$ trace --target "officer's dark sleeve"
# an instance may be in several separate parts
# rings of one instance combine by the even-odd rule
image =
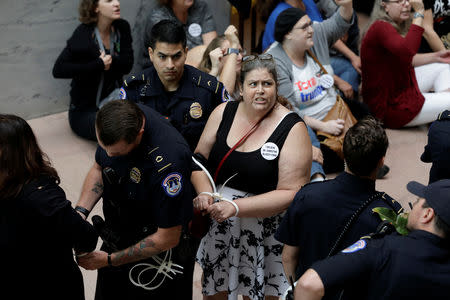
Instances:
[[[159,228],[168,228],[180,225],[186,225],[192,218],[193,210],[192,195],[192,186],[190,182],[190,163],[189,158],[187,155],[186,158],[177,162],[173,162],[171,166],[164,171],[159,177],[154,192],[155,199],[159,199],[158,208],[159,210],[157,224]]]
[[[104,150],[99,146],[98,146],[95,153],[95,161],[97,164],[102,165],[104,153]]]
[[[129,23],[125,20],[121,19],[119,23],[120,37],[120,52],[112,57],[112,62],[110,70],[115,73],[122,75],[127,74],[130,72],[133,65],[133,59],[132,38],[131,31]]]
[[[372,272],[376,269],[379,262],[379,257],[384,255],[380,252],[382,240],[370,240],[362,239],[342,251],[334,256],[314,263],[311,268],[317,272],[322,281],[325,288],[325,296],[327,291],[332,293],[352,284],[356,280],[366,281],[370,276]]]
[[[275,235],[275,239],[282,243],[292,246],[300,246],[300,242],[299,238],[301,234],[301,230],[305,230],[302,217],[304,205],[304,195],[302,192],[298,192],[293,201],[286,212],[285,216],[283,218]]]
[[[31,192],[28,196],[30,202],[41,219],[55,230],[55,238],[59,239],[62,243],[70,243],[75,250],[82,252],[89,252],[95,250],[98,236],[93,226],[82,218],[72,207],[70,201],[68,201],[64,192],[55,181],[44,181],[40,187]],[[43,234],[49,234],[48,232]]]
[[[215,106],[216,106],[224,102],[231,100],[230,94],[228,92],[224,86],[222,82],[219,81],[217,87],[214,97],[215,101]]]

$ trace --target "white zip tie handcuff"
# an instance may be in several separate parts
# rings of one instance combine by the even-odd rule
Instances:
[[[203,194],[211,196],[214,200],[214,202],[226,201],[227,202],[231,203],[234,207],[236,211],[234,217],[237,217],[239,212],[239,208],[237,204],[232,200],[226,198],[222,196],[222,192],[226,184],[234,177],[239,173],[236,173],[226,180],[218,193],[215,183],[207,169],[198,161],[193,157],[192,158],[192,159],[206,174],[208,178],[213,189],[213,193],[207,192],[203,192],[199,193],[199,195]]]
[[[146,290],[152,290],[156,289],[161,286],[164,281],[166,277],[172,279],[177,274],[182,274],[183,267],[177,264],[172,263],[171,259],[172,253],[172,249],[169,249],[166,253],[163,260],[157,255],[152,257],[156,264],[144,263],[137,264],[130,269],[129,274],[129,279],[131,283]],[[157,269],[156,273],[151,280],[146,283],[142,283],[142,277],[147,271]],[[133,270],[138,267],[144,267],[140,272],[139,270],[137,277],[137,281],[133,280],[132,275]],[[148,286],[155,281],[160,274],[163,274],[158,284],[152,286]]]

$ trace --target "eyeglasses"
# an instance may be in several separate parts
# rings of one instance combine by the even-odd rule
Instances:
[[[273,61],[273,57],[272,55],[267,53],[262,53],[264,54],[256,55],[250,55],[243,57],[242,61],[243,63],[247,63],[253,61],[257,59],[261,61],[263,61],[268,60]]]
[[[402,5],[406,4],[406,2],[410,3],[410,0],[399,0],[385,1],[383,0],[383,2],[392,3],[396,3]]]
[[[312,24],[312,21],[310,21],[306,23],[299,27],[295,27],[291,30],[298,29],[305,30],[312,26],[313,22]]]
[[[244,49],[239,49],[239,54],[242,54],[240,55],[245,56],[247,53],[248,52]],[[222,56],[226,56],[230,54],[231,53],[226,53]]]

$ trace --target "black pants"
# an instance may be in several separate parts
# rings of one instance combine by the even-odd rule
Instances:
[[[129,272],[132,267],[140,262],[133,263],[118,267],[106,267],[98,270],[98,274],[95,297],[95,300],[105,300],[128,299],[138,300],[161,299],[192,300],[192,295],[193,277],[195,261],[195,254],[198,244],[197,239],[192,239],[188,236],[181,236],[179,245],[172,249],[172,259],[173,263],[183,266],[183,274],[173,275],[173,279],[165,278],[163,284],[155,290],[146,290],[141,287],[138,287],[132,284],[129,279]],[[148,278],[143,278],[142,282],[147,282],[152,279],[154,273],[150,271]],[[154,264],[153,259],[148,259],[142,262],[149,262]],[[135,282],[137,272],[133,272]],[[159,283],[158,279],[154,282]],[[165,255],[161,253],[160,257]]]
[[[74,133],[83,138],[93,141],[97,141],[95,129],[96,110],[79,110],[71,106],[68,113],[70,126]]]

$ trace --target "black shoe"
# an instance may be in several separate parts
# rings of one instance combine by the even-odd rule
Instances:
[[[383,165],[380,169],[378,169],[377,173],[377,177],[375,178],[380,179],[381,179],[385,177],[386,175],[390,170],[390,169],[387,165]]]

